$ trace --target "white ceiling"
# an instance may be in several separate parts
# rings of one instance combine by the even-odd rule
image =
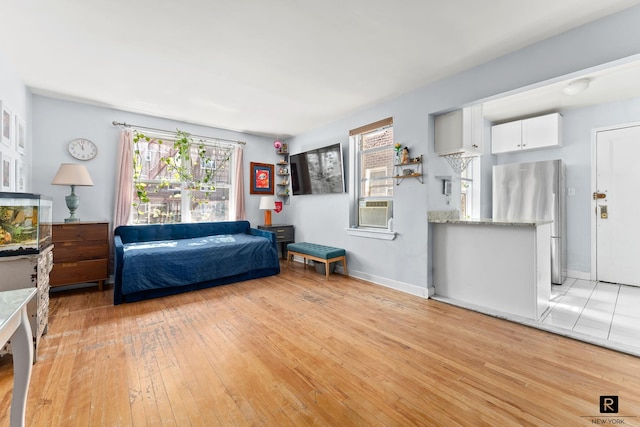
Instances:
[[[2,0],[2,24],[0,28],[0,49],[34,93],[63,98],[194,123],[264,135],[283,137],[308,131],[370,105],[383,101],[612,13],[639,4],[640,0],[333,0],[313,1],[291,0],[181,0]]]
[[[494,99],[483,103],[483,115],[486,120],[495,123],[503,122],[551,112],[561,112],[577,108],[640,97],[640,58],[629,58],[628,60],[618,61],[614,64],[608,64],[568,76],[555,79],[551,82],[542,82],[534,87],[516,91],[511,94],[499,95]],[[563,90],[571,83],[582,79],[588,79],[590,85],[584,92],[573,95],[564,94]]]

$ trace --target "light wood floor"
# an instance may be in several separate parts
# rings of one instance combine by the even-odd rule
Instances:
[[[324,277],[297,264],[281,275],[138,303],[112,306],[112,291],[93,289],[52,294],[49,334],[44,337],[33,372],[27,410],[27,426],[306,426],[358,426],[546,425],[560,426],[591,425],[599,416],[599,396],[619,395],[620,417],[628,425],[640,424],[640,359],[451,306],[338,275],[325,282]],[[0,360],[0,425],[7,425],[13,373],[10,356]]]

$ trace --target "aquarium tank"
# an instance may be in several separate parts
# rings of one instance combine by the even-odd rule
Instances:
[[[38,194],[24,193],[0,192],[0,257],[30,254],[36,254],[48,247],[52,242],[52,199]]]

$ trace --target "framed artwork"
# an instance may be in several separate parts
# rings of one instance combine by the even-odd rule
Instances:
[[[13,128],[12,117],[11,113],[8,109],[4,103],[0,102],[1,109],[1,115],[0,120],[2,129],[1,136],[2,141],[6,146],[11,146],[12,142],[12,132]]]
[[[250,165],[250,194],[270,195],[274,194],[274,164],[257,163],[251,162]]]
[[[15,191],[20,192],[24,192],[26,187],[25,178],[25,171],[24,164],[21,160],[17,159],[15,161]]]
[[[20,153],[24,153],[25,151],[26,137],[26,133],[25,135],[26,129],[25,122],[16,115],[15,118],[16,152]]]
[[[3,191],[13,191],[13,183],[14,179],[13,174],[13,159],[6,153],[0,153],[0,166],[1,170],[0,177],[0,186]]]

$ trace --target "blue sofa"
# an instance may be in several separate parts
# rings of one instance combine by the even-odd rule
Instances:
[[[267,231],[251,228],[248,221],[217,222],[180,224],[131,225],[117,227],[114,232],[115,271],[114,278],[114,305],[158,297],[256,278],[279,274],[280,267],[275,234]]]

